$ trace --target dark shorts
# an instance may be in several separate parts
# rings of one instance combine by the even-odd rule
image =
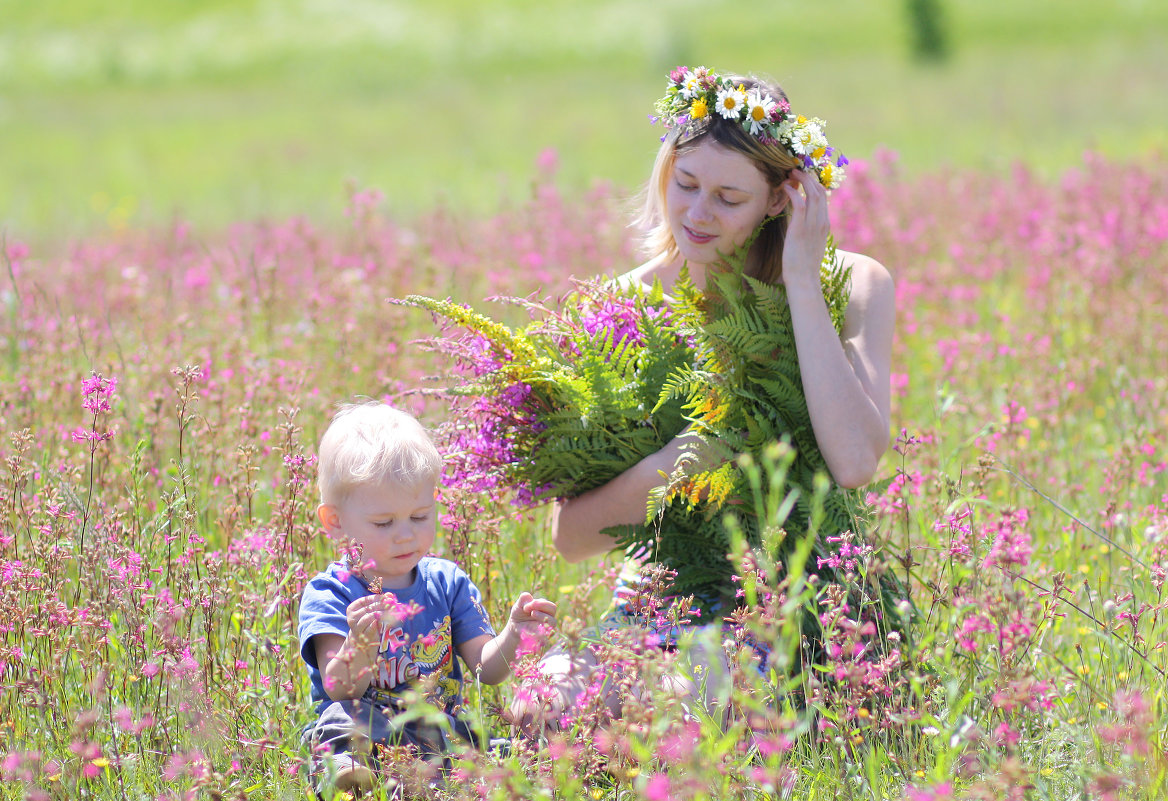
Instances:
[[[448,767],[452,743],[462,742],[477,746],[478,738],[467,722],[458,716],[440,712],[445,717],[447,725],[417,717],[403,715],[400,710],[357,699],[333,702],[323,709],[315,722],[304,731],[302,740],[314,756],[313,774],[317,772],[315,764],[318,758],[333,754],[351,753],[359,756],[373,768],[379,767],[377,756],[378,747],[405,746],[415,750],[420,758],[440,769]]]

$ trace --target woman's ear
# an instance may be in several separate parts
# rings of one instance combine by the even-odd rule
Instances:
[[[338,511],[335,505],[321,503],[317,508],[317,516],[322,526],[330,536],[340,528],[340,523]]]
[[[786,207],[790,200],[790,198],[784,188],[787,182],[785,181],[771,188],[769,196],[769,204],[765,213],[769,217],[777,216]]]

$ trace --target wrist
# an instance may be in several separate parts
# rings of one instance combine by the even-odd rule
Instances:
[[[801,300],[811,297],[822,299],[822,290],[820,278],[818,271],[813,274],[800,273],[788,276],[784,270],[783,283],[789,300]]]
[[[372,641],[367,641],[363,638],[359,637],[355,637],[350,633],[345,639],[337,655],[337,657],[349,662],[356,660],[369,660],[374,653],[375,655],[376,642]]]
[[[502,629],[497,635],[496,639],[500,647],[504,649],[514,650],[519,641],[519,629],[514,620],[509,619]]]

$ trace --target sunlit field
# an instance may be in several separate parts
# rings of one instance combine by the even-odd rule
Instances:
[[[191,3],[0,0],[0,587],[0,799],[312,799],[300,733],[313,714],[295,630],[305,581],[338,554],[316,525],[315,448],[337,402],[376,397],[415,412],[444,439],[453,362],[419,343],[443,331],[427,312],[388,302],[412,294],[454,299],[518,325],[524,309],[488,298],[561,299],[579,278],[623,272],[639,262],[628,211],[658,144],[645,118],[678,62],[769,74],[785,85],[797,110],[828,118],[830,138],[854,160],[831,204],[836,244],[884,262],[898,286],[891,448],[870,488],[863,540],[837,542],[842,586],[791,580],[753,589],[760,611],[741,628],[779,654],[764,676],[730,640],[699,645],[728,652],[733,682],[716,710],[655,688],[690,656],[617,641],[602,654],[608,676],[644,679],[614,723],[592,695],[547,738],[523,739],[500,717],[517,684],[468,688],[474,727],[508,747],[462,754],[445,777],[425,776],[404,752],[388,753],[376,799],[804,799],[1157,801],[1168,796],[1168,284],[1168,47],[1168,4],[1132,0],[943,1],[949,57],[925,63],[909,53],[906,3],[645,3],[510,0],[506,3],[213,0]],[[445,486],[436,553],[457,560],[478,583],[496,625],[524,589],[559,603],[558,639],[573,646],[608,604],[618,560],[569,565],[551,548],[547,509],[517,510],[508,499]],[[860,588],[891,572],[907,588],[890,638],[877,636],[851,602]],[[815,614],[825,634],[822,663],[796,671],[800,621]],[[782,499],[764,491],[779,466],[756,464],[760,518],[774,520]],[[532,654],[514,672],[533,675]]]
[[[794,0],[713,0],[697,5],[659,0],[502,0],[498,2],[378,0],[201,0],[182,3],[0,0],[0,225],[51,242],[104,229],[164,224],[174,217],[217,227],[239,220],[306,215],[321,224],[339,224],[348,180],[385,191],[385,208],[399,218],[427,212],[437,204],[491,214],[501,197],[524,198],[538,153],[549,147],[560,150],[565,191],[585,191],[599,178],[629,190],[646,174],[657,139],[644,121],[671,68],[682,62],[766,74],[783,83],[796,109],[828,120],[831,140],[851,157],[870,158],[879,146],[895,149],[911,174],[957,164],[1002,173],[1019,160],[1051,179],[1091,148],[1116,159],[1168,146],[1168,106],[1160,100],[1168,66],[1168,4],[1147,0],[939,0],[951,55],[941,63],[921,63],[910,55],[909,1],[837,0],[822,10]]]
[[[541,747],[516,741],[510,753],[468,754],[432,796],[456,798],[1113,798],[1161,799],[1166,789],[1164,577],[1168,566],[1168,380],[1164,371],[1168,313],[1168,165],[1154,158],[1128,165],[1095,157],[1046,181],[1018,169],[1005,181],[965,169],[902,177],[891,152],[858,164],[832,204],[839,245],[870,253],[892,268],[900,311],[893,378],[896,438],[871,495],[873,553],[860,557],[856,573],[888,569],[910,578],[917,621],[891,651],[858,630],[830,628],[836,648],[823,670],[790,688],[781,674],[741,673],[729,717],[681,713],[676,697],[642,695],[622,721],[608,726],[588,707]],[[561,294],[569,278],[623,269],[635,257],[621,208],[603,189],[586,196],[558,191],[549,153],[527,200],[478,216],[436,210],[405,225],[386,214],[376,192],[356,192],[341,212],[347,224],[327,231],[302,218],[203,230],[184,223],[86,238],[60,253],[32,249],[12,233],[3,242],[2,530],[0,767],[5,798],[305,798],[299,730],[311,716],[294,630],[303,581],[335,553],[312,521],[315,444],[335,402],[361,395],[389,399],[439,424],[444,404],[416,390],[435,386],[449,365],[411,343],[438,330],[426,314],[385,302],[416,291],[480,304],[487,295]],[[512,514],[505,505],[470,522],[464,539],[439,535],[437,549],[458,557],[481,585],[497,622],[520,589],[536,589],[561,603],[561,631],[571,638],[605,603],[606,566],[569,566],[551,554],[544,513]],[[496,709],[512,688],[471,691],[478,724],[492,737],[511,734]],[[655,676],[663,660],[633,651],[610,654],[614,666]],[[414,776],[404,760],[389,769]]]

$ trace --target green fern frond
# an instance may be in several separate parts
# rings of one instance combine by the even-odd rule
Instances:
[[[402,304],[424,309],[448,320],[457,325],[480,334],[493,346],[518,359],[535,360],[537,352],[523,336],[515,333],[510,328],[449,299],[441,300],[418,295],[409,295],[401,300]]]

